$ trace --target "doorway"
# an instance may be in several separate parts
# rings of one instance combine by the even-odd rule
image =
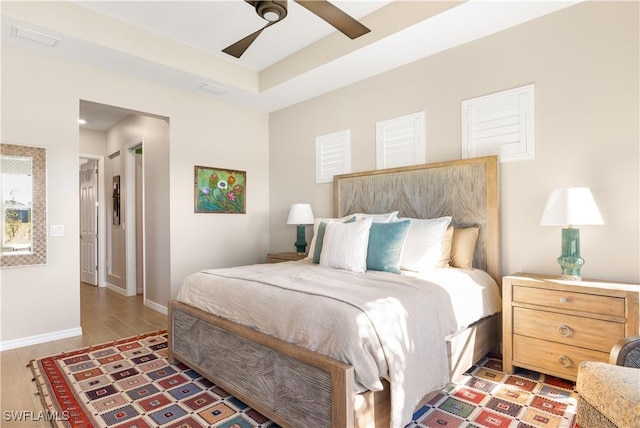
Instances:
[[[127,254],[135,254],[135,257],[127,257],[126,264],[126,285],[127,295],[144,294],[145,288],[145,280],[144,223],[144,174],[143,151],[144,138],[140,138],[126,147],[125,164],[125,176],[134,178],[125,180],[125,205],[131,209],[125,210],[125,221],[129,228],[125,237]]]
[[[104,160],[101,156],[81,154],[79,160],[79,196],[80,218],[80,239],[79,243],[80,259],[80,281],[97,287],[104,283],[104,276],[103,271],[105,251],[103,247],[104,225],[104,196],[100,185],[104,176],[103,170]]]
[[[131,296],[142,293],[145,305],[166,314],[166,307],[155,302],[166,302],[169,263],[168,228],[163,226],[168,224],[169,213],[165,202],[168,197],[168,184],[169,118],[152,114],[84,100],[80,100],[80,116],[87,122],[80,125],[80,152],[104,156],[104,175],[100,181],[104,201],[100,207],[103,213],[102,230],[99,241],[99,275],[102,279],[102,285],[122,295]],[[151,271],[147,260],[160,261]],[[151,186],[152,191],[148,191],[147,186]]]
[[[108,252],[106,241],[106,210],[109,204],[105,202],[104,183],[104,157],[81,153],[79,173],[80,239],[80,281],[95,286],[110,285],[106,279]],[[126,147],[125,164],[125,176],[134,178],[124,180],[126,206],[132,208],[125,210],[124,223],[129,225],[125,234],[126,254],[135,255],[134,257],[127,257],[125,261],[126,280],[122,292],[118,287],[109,286],[114,290],[128,296],[144,293],[144,274],[145,270],[144,245],[144,177],[142,150],[144,139],[140,138]]]

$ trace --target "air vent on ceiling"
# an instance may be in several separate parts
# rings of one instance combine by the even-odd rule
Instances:
[[[33,42],[51,47],[56,47],[61,40],[52,36],[32,30],[18,26],[14,25],[12,28],[12,35],[15,37],[31,41]]]
[[[222,86],[210,83],[206,83],[200,88],[202,89],[213,93],[217,95],[222,95],[230,91],[231,90],[227,88]]]

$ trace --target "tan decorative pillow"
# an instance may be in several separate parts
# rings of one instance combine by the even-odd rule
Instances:
[[[454,226],[448,226],[444,236],[441,242],[441,255],[436,267],[439,268],[450,268],[452,240],[454,231]]]
[[[479,227],[472,227],[463,229],[455,228],[453,231],[453,236],[451,246],[451,266],[463,269],[470,270],[473,268],[473,257],[479,233]]]

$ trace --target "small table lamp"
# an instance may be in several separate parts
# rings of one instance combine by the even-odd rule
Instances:
[[[548,197],[540,223],[545,226],[567,226],[562,231],[561,255],[557,260],[561,268],[561,279],[581,281],[580,270],[585,261],[580,256],[580,250],[579,229],[573,227],[580,225],[600,225],[604,224],[603,220],[589,188],[584,187],[576,188],[559,188],[551,192]]]
[[[305,240],[305,225],[309,224],[313,224],[315,219],[310,204],[299,203],[291,205],[288,216],[287,224],[297,224],[297,240],[295,244],[298,254],[305,254],[307,243]]]

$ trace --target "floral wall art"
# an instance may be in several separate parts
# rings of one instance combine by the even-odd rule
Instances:
[[[245,213],[246,195],[246,171],[231,170],[201,166],[194,166],[195,186],[195,202],[194,211],[197,213]]]

